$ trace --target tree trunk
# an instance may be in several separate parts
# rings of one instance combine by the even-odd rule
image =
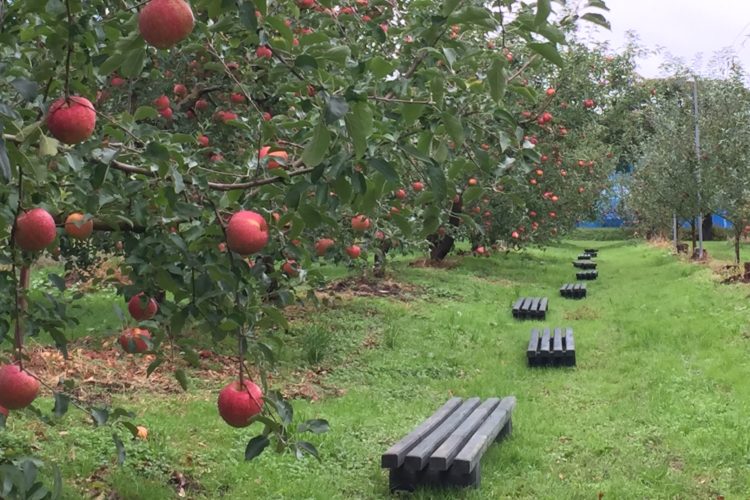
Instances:
[[[735,262],[738,267],[740,264],[740,250],[741,230],[739,230],[735,224],[735,237],[734,246]]]
[[[381,242],[379,249],[376,250],[374,258],[374,264],[373,273],[374,277],[379,278],[384,278],[386,270],[386,257],[388,252],[391,248],[392,244],[390,239],[386,239]]]
[[[696,224],[694,219],[691,219],[690,225],[691,229],[691,255],[695,255],[696,245]]]
[[[427,237],[427,239],[430,244],[430,259],[434,261],[443,261],[454,247],[455,241],[452,236],[445,234],[441,235],[439,231]],[[449,224],[454,227],[460,226],[460,215],[462,212],[462,199],[460,195],[454,200],[451,209],[451,213],[449,219]]]
[[[442,237],[437,233],[427,236],[427,239],[430,244],[430,259],[434,261],[442,261],[450,252],[453,248],[455,242],[453,237],[448,235],[443,235]]]
[[[709,213],[702,219],[703,239],[705,241],[713,241],[713,221],[712,214]]]

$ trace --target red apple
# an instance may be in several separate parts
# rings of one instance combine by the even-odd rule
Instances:
[[[273,118],[272,117],[271,113],[267,112],[264,112],[262,115],[263,120],[265,121],[269,121]]]
[[[63,98],[58,99],[50,106],[46,120],[46,124],[49,131],[56,139],[66,144],[77,144],[91,136],[95,128],[96,120],[96,112],[94,107],[88,99],[78,96],[70,96],[67,101]]]
[[[172,108],[168,107],[167,108],[161,109],[158,111],[160,115],[164,118],[170,121],[173,117],[173,112]]]
[[[138,23],[140,34],[148,44],[160,49],[166,49],[172,47],[189,36],[193,29],[195,21],[192,11],[188,3],[183,0],[152,0],[139,12]]]
[[[264,403],[262,389],[251,381],[245,380],[242,385],[237,381],[230,383],[221,390],[218,399],[218,409],[220,415],[226,423],[233,427],[239,428],[248,426],[252,418],[261,412]]]
[[[210,143],[210,139],[206,136],[202,134],[197,137],[197,141],[201,147],[208,147]]]
[[[468,181],[468,185],[471,186],[475,186],[479,183],[478,182],[476,178],[470,178]]]
[[[175,84],[173,88],[173,93],[178,96],[183,96],[187,95],[187,89],[185,85],[183,84]]]
[[[203,111],[207,109],[209,105],[208,101],[204,99],[200,99],[195,102],[195,109],[201,111]]]
[[[119,343],[124,351],[130,354],[141,354],[148,351],[150,342],[152,337],[148,330],[134,327],[124,329],[119,338]]]
[[[123,86],[126,82],[126,80],[116,75],[113,75],[110,80],[110,82],[111,86],[115,87],[119,87]]]
[[[511,234],[511,237],[515,239],[518,239],[520,236],[518,232],[517,231],[513,231]]]
[[[162,110],[168,108],[170,105],[170,99],[165,95],[161,95],[160,97],[156,98],[153,102],[154,106],[158,109],[156,110]]]
[[[405,190],[403,189],[399,189],[394,193],[395,195],[395,197],[401,200],[405,199],[407,196],[407,194]]]
[[[417,192],[419,192],[423,190],[424,188],[424,184],[420,181],[416,181],[411,184],[413,190]]]
[[[361,248],[357,245],[351,245],[345,249],[346,253],[348,254],[350,258],[355,259],[359,258],[361,254]]]
[[[131,298],[128,303],[128,309],[132,317],[137,321],[142,321],[150,319],[154,317],[158,310],[158,304],[155,299],[145,297],[143,291],[132,297]]]
[[[8,410],[16,410],[24,408],[30,405],[36,398],[39,392],[40,384],[38,380],[30,375],[26,371],[22,371],[17,365],[12,364],[0,367],[0,405]]]
[[[297,4],[300,9],[308,9],[313,8],[315,4],[315,0],[298,0]]]
[[[554,96],[556,94],[556,90],[553,88],[548,88],[546,91],[546,95],[552,97],[550,96]]]
[[[225,124],[229,122],[237,119],[239,117],[235,113],[227,111],[217,111],[214,116],[216,121],[221,122]]]
[[[363,232],[370,228],[371,224],[370,219],[360,214],[352,217],[351,222],[351,226],[354,231]]]
[[[94,227],[93,219],[85,220],[84,214],[76,212],[77,213],[71,213],[66,219],[64,229],[67,234],[74,239],[83,240],[88,238],[92,234]]]
[[[295,260],[287,260],[282,266],[282,270],[287,276],[291,277],[295,277],[299,275],[299,266]]]
[[[23,250],[28,251],[38,251],[47,247],[55,240],[56,234],[55,222],[52,216],[45,210],[41,208],[35,208],[18,216],[16,221],[15,240],[16,244]]]
[[[273,55],[273,54],[270,48],[266,45],[261,45],[263,46],[259,46],[256,50],[256,56],[262,59],[271,59]]]
[[[328,238],[322,238],[317,241],[315,245],[315,251],[318,256],[324,256],[330,247],[334,246],[335,240]]]
[[[270,159],[272,157],[279,158],[286,166],[289,160],[287,152],[283,150],[275,151],[270,151],[270,146],[265,146],[260,149],[259,154],[259,158],[261,160],[267,156],[270,158],[267,165],[268,169],[274,169],[279,167],[282,165],[278,162]]]
[[[236,104],[240,104],[245,102],[245,96],[241,93],[239,93],[235,92],[230,95],[230,100],[231,102]]]
[[[233,214],[226,228],[226,232],[227,244],[230,250],[243,255],[247,255],[258,252],[264,248],[268,242],[269,238],[268,226],[266,221],[261,214],[253,211],[243,210]]]

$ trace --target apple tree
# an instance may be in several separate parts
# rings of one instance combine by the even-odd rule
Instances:
[[[556,16],[549,0],[529,3],[505,0],[491,4],[469,0],[395,2],[367,0],[335,5],[329,0],[268,3],[263,0],[110,2],[99,0],[32,0],[0,3],[0,128],[0,209],[1,267],[0,334],[6,342],[0,384],[24,389],[0,392],[0,404],[12,409],[30,405],[40,390],[38,378],[24,369],[24,337],[45,333],[66,353],[65,326],[77,322],[71,309],[76,299],[59,276],[48,276],[59,292],[30,297],[28,275],[39,253],[56,249],[61,237],[70,242],[107,236],[125,280],[114,283],[130,315],[119,341],[126,353],[156,355],[148,370],[169,369],[186,389],[199,350],[220,341],[237,344],[237,377],[218,393],[219,413],[228,424],[240,428],[259,421],[265,429],[247,444],[246,459],[253,459],[275,439],[280,448],[318,456],[312,443],[298,439],[300,432],[325,432],[325,420],[296,422],[292,406],[268,386],[265,375],[280,349],[286,322],[281,308],[295,300],[295,284],[321,278],[318,261],[357,261],[373,255],[382,261],[391,246],[424,245],[428,237],[450,236],[459,219],[472,235],[482,227],[457,207],[480,202],[511,214],[507,228],[526,217],[526,205],[544,202],[526,188],[525,179],[541,157],[514,102],[527,100],[542,109],[547,98],[524,81],[532,70],[540,83],[547,68],[565,63],[559,49],[568,28],[583,18],[602,23],[603,1],[592,1],[579,12],[560,5]],[[119,417],[129,430],[135,429],[126,411],[106,411],[77,402],[100,425]],[[60,415],[70,400],[63,387],[52,387]],[[587,162],[605,152],[592,146]],[[543,132],[560,136],[558,127]]]

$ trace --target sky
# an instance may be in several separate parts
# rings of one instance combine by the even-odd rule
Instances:
[[[610,12],[604,13],[613,28],[609,31],[595,27],[585,29],[595,39],[609,41],[613,48],[622,47],[626,41],[626,32],[631,30],[637,33],[642,44],[651,49],[659,48],[680,58],[696,72],[704,74],[707,69],[707,62],[715,53],[731,46],[746,70],[750,71],[750,0],[605,0]],[[638,73],[647,78],[666,76],[659,68],[666,59],[662,54],[638,60]]]

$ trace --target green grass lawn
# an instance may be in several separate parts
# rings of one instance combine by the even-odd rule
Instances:
[[[0,455],[27,449],[62,466],[68,498],[79,498],[84,490],[113,490],[122,498],[173,498],[177,490],[167,482],[175,470],[187,476],[194,487],[186,493],[189,498],[340,499],[388,497],[387,473],[379,468],[380,454],[452,396],[516,396],[518,404],[513,415],[514,433],[508,441],[492,446],[482,461],[482,488],[458,492],[421,491],[413,498],[596,498],[601,491],[605,498],[749,498],[750,492],[750,411],[748,291],[745,285],[719,285],[706,267],[681,262],[665,251],[631,241],[599,242],[574,241],[555,248],[481,258],[459,257],[455,269],[418,269],[399,261],[391,273],[415,288],[406,301],[388,298],[350,298],[296,321],[279,369],[283,379],[292,368],[309,366],[310,335],[319,348],[325,385],[342,390],[342,395],[293,403],[299,418],[327,418],[332,431],[310,439],[319,447],[324,462],[267,452],[251,463],[242,462],[245,443],[261,429],[234,430],[223,423],[215,410],[216,392],[193,387],[186,395],[156,396],[145,390],[135,396],[117,397],[118,403],[138,411],[138,422],[150,429],[149,441],[127,442],[128,461],[117,468],[109,430],[92,429],[85,415],[71,411],[62,425],[50,428],[23,414],[13,414],[0,438]],[[578,368],[528,369],[524,358],[530,329],[543,325],[575,328]],[[586,246],[598,246],[600,279],[589,283],[589,297],[581,302],[559,298],[558,287],[575,279],[571,260]],[[550,296],[550,309],[546,323],[513,321],[509,306],[520,295]],[[53,405],[48,398],[37,405],[47,410]]]

